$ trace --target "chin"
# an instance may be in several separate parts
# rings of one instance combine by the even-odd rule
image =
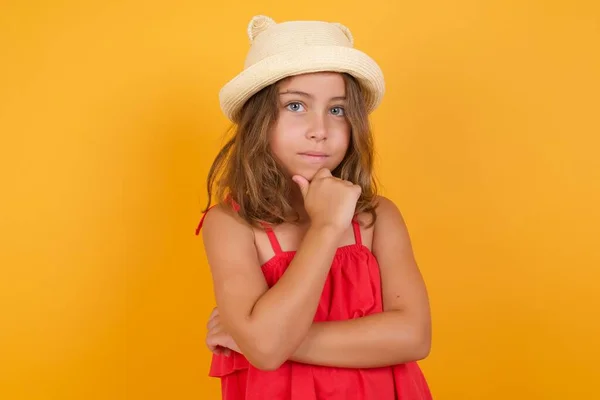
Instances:
[[[291,162],[285,163],[283,162],[279,165],[288,173],[290,178],[296,175],[302,176],[309,181],[311,181],[319,170],[326,168],[333,172],[341,163],[343,157],[331,157],[323,162],[297,162],[292,158],[288,160]]]
[[[312,171],[309,173],[302,174],[302,176],[303,176],[310,182],[312,181],[317,171]]]
[[[290,176],[299,175],[303,177],[309,181],[309,182],[312,181],[317,172],[322,168],[328,168],[331,172],[335,169],[325,165],[320,167],[312,168],[306,168],[295,170]]]
[[[319,169],[298,168],[286,168],[287,171],[286,171],[290,178],[294,176],[301,176],[308,180],[309,181],[311,181],[318,170]]]

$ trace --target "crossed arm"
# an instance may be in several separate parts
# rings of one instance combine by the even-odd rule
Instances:
[[[338,243],[336,233],[310,229],[292,262],[280,280],[269,290],[260,270],[251,230],[232,214],[223,209],[206,219],[204,238],[213,277],[218,309],[218,323],[222,325],[215,335],[216,343],[228,335],[238,351],[242,352],[255,367],[262,369],[275,369],[288,359],[309,364],[353,368],[365,368],[385,366],[423,359],[428,355],[431,341],[431,326],[428,298],[424,282],[414,258],[409,236],[403,219],[395,204],[384,198],[379,198],[378,217],[374,229],[372,250],[379,263],[382,282],[384,312],[352,320],[312,323],[321,292]],[[228,249],[229,243],[235,243],[235,251]],[[225,235],[231,238],[227,241],[217,240]]]

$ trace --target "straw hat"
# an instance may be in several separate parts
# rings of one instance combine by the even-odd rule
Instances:
[[[384,94],[384,80],[382,71],[375,61],[367,55],[353,47],[353,38],[349,29],[342,24],[318,21],[293,21],[278,23],[266,16],[259,15],[252,18],[248,26],[248,34],[250,41],[250,48],[245,61],[244,70],[222,87],[219,96],[221,109],[230,120],[236,121],[239,112],[247,100],[262,89],[286,77],[307,73],[329,71],[347,73],[355,77],[364,89],[366,94],[366,105],[369,113],[376,109]]]

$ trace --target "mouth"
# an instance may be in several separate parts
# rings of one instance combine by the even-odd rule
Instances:
[[[328,154],[320,152],[302,152],[304,153],[299,153],[299,155],[306,163],[311,164],[321,165],[326,161],[329,156]]]
[[[302,152],[304,153],[299,153],[300,156],[310,159],[320,160],[328,158],[329,156],[328,154],[321,152]]]

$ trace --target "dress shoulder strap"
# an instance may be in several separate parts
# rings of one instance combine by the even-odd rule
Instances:
[[[262,226],[266,233],[271,244],[273,250],[276,255],[277,255],[283,252],[281,248],[280,244],[272,228],[269,224],[265,223],[261,223]]]
[[[201,229],[203,225],[205,218],[207,214],[212,208],[216,206],[216,204],[211,206],[203,213],[203,214],[195,231],[196,236],[199,235]],[[233,199],[229,198],[226,200],[230,201],[232,208],[237,212],[238,212],[240,208],[239,204],[234,201]]]
[[[356,218],[357,217],[353,218],[352,223],[354,233],[355,241],[357,245],[362,245],[362,241],[360,229],[360,226]]]
[[[269,224],[263,222],[261,224],[267,235],[273,250],[275,254],[279,254],[283,252],[281,248],[280,244],[272,228]],[[215,205],[213,205],[206,210],[203,214],[195,231],[196,237],[200,232],[207,214]],[[231,199],[232,208],[237,212],[240,208],[238,204]]]
[[[195,235],[198,236],[200,232],[204,222],[205,218],[207,214],[215,205],[214,205],[212,206],[211,206],[203,213],[198,225],[197,226],[195,231]]]

